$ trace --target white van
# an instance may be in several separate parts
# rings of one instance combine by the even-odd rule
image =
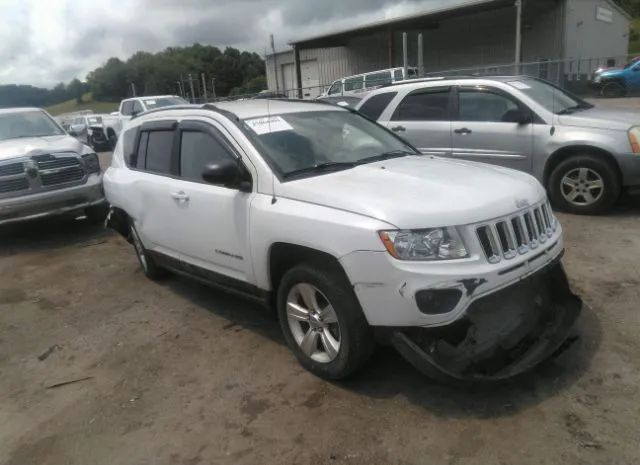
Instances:
[[[418,77],[418,72],[417,68],[411,67],[407,68],[407,76],[404,76],[404,67],[398,67],[350,76],[339,79],[333,82],[328,91],[324,92],[321,97],[332,96],[341,96],[358,95],[382,86],[388,84]]]

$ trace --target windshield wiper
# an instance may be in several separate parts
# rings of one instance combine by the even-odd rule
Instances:
[[[405,150],[396,150],[392,151],[386,152],[376,156],[368,157],[361,159],[356,162],[358,164],[363,164],[396,158],[399,158],[407,156],[417,155],[418,154]]]
[[[592,106],[587,104],[576,104],[578,105],[571,106],[564,109],[556,113],[556,114],[560,115],[564,115],[571,114],[577,111],[592,108]]]
[[[338,171],[352,168],[356,166],[356,163],[352,162],[327,162],[316,165],[288,172],[289,173],[284,174],[284,178],[289,178],[298,175],[310,173],[320,173]]]

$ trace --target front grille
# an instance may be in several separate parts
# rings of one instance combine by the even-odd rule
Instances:
[[[20,162],[21,163],[14,163],[0,166],[0,177],[21,174],[24,172],[24,164]]]
[[[526,211],[476,227],[476,233],[487,260],[491,263],[497,263],[503,259],[510,260],[520,254],[525,254],[543,244],[551,237],[557,228],[557,222],[553,216],[550,207],[546,202]]]
[[[81,180],[84,176],[84,170],[80,166],[76,166],[65,170],[53,173],[41,173],[40,175],[41,181],[43,186],[49,186],[68,183],[77,181]]]
[[[62,168],[71,167],[76,167],[80,165],[80,161],[75,157],[45,158],[47,159],[35,157],[36,163],[39,170],[45,170]]]
[[[4,180],[0,179],[0,194],[20,191],[29,189],[29,184],[27,178],[22,177],[24,178],[20,178],[8,180]]]

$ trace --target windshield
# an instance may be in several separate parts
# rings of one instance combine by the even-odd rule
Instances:
[[[102,124],[102,117],[88,117],[87,119],[87,123],[90,125]]]
[[[163,107],[179,105],[187,104],[187,101],[179,97],[160,97],[162,98],[146,99],[143,100],[147,109],[149,110]]]
[[[507,82],[513,87],[521,91],[549,111],[557,114],[564,113],[572,109],[591,108],[591,105],[561,89],[539,80],[533,79],[521,79]]]
[[[4,140],[16,138],[49,136],[60,135],[64,134],[61,128],[48,115],[41,111],[30,111],[2,114],[0,114],[0,140]]]
[[[632,67],[636,64],[640,62],[640,57],[638,57],[633,59],[623,67],[625,68],[623,69],[628,69]]]
[[[262,153],[279,174],[286,178],[301,171],[305,174],[320,174],[334,168],[339,169],[346,169],[356,165],[389,157],[418,154],[414,149],[380,126],[357,114],[346,111],[313,111],[275,115],[244,120],[245,127]]]

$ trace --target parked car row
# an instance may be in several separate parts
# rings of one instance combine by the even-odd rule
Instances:
[[[590,84],[598,91],[601,96],[610,98],[619,97],[640,91],[640,57],[635,57],[629,61],[626,65],[620,68],[613,67],[611,68],[602,68],[595,71]]]
[[[113,119],[102,116],[103,134],[117,138],[112,163],[102,178],[94,151],[67,135],[43,110],[18,108],[0,114],[0,223],[84,209],[88,217],[100,220],[108,210],[107,225],[122,234],[132,245],[146,277],[158,280],[171,271],[275,307],[286,342],[304,367],[319,376],[335,380],[347,376],[365,365],[377,340],[389,341],[416,368],[436,379],[449,381],[505,379],[532,368],[567,347],[582,301],[572,293],[560,261],[563,253],[562,229],[549,204],[578,213],[600,213],[611,207],[621,189],[640,185],[640,134],[635,115],[602,111],[545,81],[522,77],[413,80],[372,89],[361,102],[340,94],[332,104],[282,99],[258,99],[193,106],[174,96],[127,99]]]

